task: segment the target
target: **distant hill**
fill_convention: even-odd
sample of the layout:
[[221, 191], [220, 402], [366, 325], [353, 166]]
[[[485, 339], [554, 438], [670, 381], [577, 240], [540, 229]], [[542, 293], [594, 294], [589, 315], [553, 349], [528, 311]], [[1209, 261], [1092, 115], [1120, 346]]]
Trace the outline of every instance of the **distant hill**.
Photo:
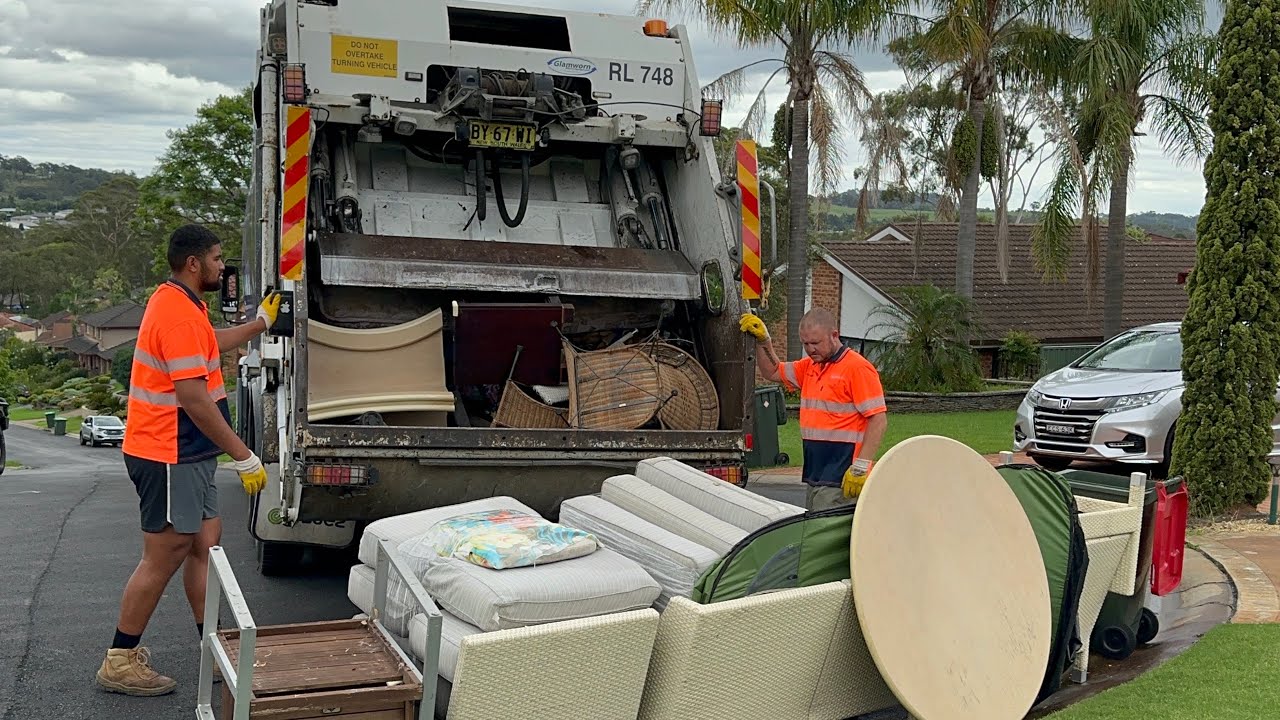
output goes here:
[[76, 166], [50, 163], [35, 164], [20, 156], [0, 156], [0, 207], [17, 209], [18, 214], [54, 211], [73, 208], [80, 195], [99, 186], [116, 174], [105, 170], [80, 168]]
[[[1189, 216], [1179, 214], [1146, 212], [1128, 215], [1128, 223], [1153, 234], [1182, 239], [1194, 239], [1199, 215]], [[818, 210], [819, 215], [818, 232], [826, 234], [847, 234], [853, 230], [856, 220], [857, 192], [852, 190], [830, 196], [825, 200], [831, 204]], [[870, 224], [877, 224], [914, 219], [915, 215], [924, 214], [927, 220], [932, 219], [935, 197], [916, 203], [905, 203], [891, 196], [887, 199], [883, 194], [878, 207], [869, 211]], [[994, 222], [994, 211], [989, 208], [979, 208], [980, 222]], [[1025, 211], [1020, 219], [1024, 223], [1033, 223], [1039, 220], [1039, 212]], [[1016, 217], [1015, 211], [1011, 211], [1011, 222]]]

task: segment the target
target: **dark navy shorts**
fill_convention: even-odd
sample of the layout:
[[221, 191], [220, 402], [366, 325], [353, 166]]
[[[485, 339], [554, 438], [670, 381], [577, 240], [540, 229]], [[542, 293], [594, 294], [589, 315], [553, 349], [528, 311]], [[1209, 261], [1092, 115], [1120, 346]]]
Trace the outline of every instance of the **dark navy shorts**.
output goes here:
[[194, 534], [200, 530], [203, 520], [218, 517], [217, 490], [214, 480], [218, 460], [214, 458], [192, 463], [168, 464], [125, 455], [126, 468], [139, 496], [141, 527], [144, 532], [158, 533], [171, 524], [179, 534]]

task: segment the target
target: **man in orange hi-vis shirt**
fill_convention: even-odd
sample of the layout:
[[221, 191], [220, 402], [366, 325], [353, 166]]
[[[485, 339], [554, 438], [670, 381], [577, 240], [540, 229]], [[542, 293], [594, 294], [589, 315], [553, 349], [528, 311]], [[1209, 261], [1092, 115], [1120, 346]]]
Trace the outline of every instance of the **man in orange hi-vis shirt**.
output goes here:
[[803, 480], [808, 487], [806, 506], [809, 510], [830, 508], [855, 502], [871, 469], [887, 426], [886, 405], [878, 371], [872, 363], [840, 341], [838, 323], [833, 314], [820, 307], [807, 312], [799, 324], [799, 334], [807, 357], [793, 362], [781, 362], [773, 350], [767, 329], [759, 317], [749, 313], [741, 316], [741, 330], [757, 339], [757, 365], [763, 376], [801, 394], [799, 421], [803, 445]]
[[123, 450], [126, 468], [138, 494], [144, 554], [124, 590], [115, 637], [97, 674], [97, 683], [106, 690], [140, 696], [162, 695], [174, 691], [177, 682], [152, 670], [146, 648], [139, 647], [141, 637], [171, 577], [184, 565], [184, 587], [201, 636], [209, 549], [220, 542], [221, 525], [214, 479], [219, 453], [229, 453], [246, 492], [256, 494], [266, 485], [266, 473], [258, 457], [241, 441], [232, 427], [221, 367], [220, 354], [243, 345], [273, 325], [281, 298], [274, 293], [263, 301], [253, 322], [215, 331], [208, 318], [208, 309], [200, 295], [220, 289], [223, 264], [219, 239], [199, 224], [177, 228], [169, 240], [168, 259], [173, 275], [155, 291], [147, 303], [132, 362], [127, 421]]

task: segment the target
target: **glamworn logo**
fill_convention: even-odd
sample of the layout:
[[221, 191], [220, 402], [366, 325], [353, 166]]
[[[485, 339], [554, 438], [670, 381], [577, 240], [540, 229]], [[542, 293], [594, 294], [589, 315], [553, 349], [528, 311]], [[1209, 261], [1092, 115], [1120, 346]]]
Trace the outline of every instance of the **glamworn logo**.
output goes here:
[[598, 69], [596, 65], [590, 61], [582, 58], [567, 56], [550, 59], [547, 63], [551, 69], [562, 74], [582, 76], [593, 74]]

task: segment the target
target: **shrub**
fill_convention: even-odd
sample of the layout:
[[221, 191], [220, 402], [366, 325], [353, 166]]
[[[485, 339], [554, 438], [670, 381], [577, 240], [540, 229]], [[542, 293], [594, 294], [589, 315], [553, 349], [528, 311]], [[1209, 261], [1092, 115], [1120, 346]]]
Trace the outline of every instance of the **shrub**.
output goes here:
[[1021, 331], [1011, 331], [1004, 337], [1000, 352], [1000, 358], [1004, 377], [1012, 379], [1030, 380], [1037, 376], [1040, 365], [1040, 344], [1033, 336]]
[[952, 292], [942, 290], [931, 284], [909, 287], [895, 293], [900, 305], [881, 305], [873, 311], [872, 316], [883, 316], [885, 320], [875, 325], [871, 330], [885, 332], [884, 343], [877, 358], [885, 386], [897, 390], [920, 392], [964, 392], [981, 390], [983, 386], [978, 360], [968, 341], [976, 331], [972, 302]]
[[1276, 413], [1275, 394], [1280, 363], [1280, 208], [1275, 200], [1280, 196], [1280, 101], [1273, 89], [1271, 79], [1280, 76], [1280, 56], [1273, 50], [1280, 42], [1280, 26], [1273, 20], [1280, 12], [1280, 0], [1244, 0], [1227, 4], [1219, 35], [1220, 60], [1217, 75], [1210, 80], [1210, 127], [1215, 137], [1205, 165], [1206, 199], [1197, 226], [1197, 260], [1188, 282], [1189, 306], [1182, 325], [1183, 350], [1181, 371], [1186, 382], [1170, 471], [1184, 475], [1199, 515], [1215, 515], [1244, 503], [1255, 506], [1267, 494], [1270, 472], [1266, 456], [1272, 445], [1271, 421]]

